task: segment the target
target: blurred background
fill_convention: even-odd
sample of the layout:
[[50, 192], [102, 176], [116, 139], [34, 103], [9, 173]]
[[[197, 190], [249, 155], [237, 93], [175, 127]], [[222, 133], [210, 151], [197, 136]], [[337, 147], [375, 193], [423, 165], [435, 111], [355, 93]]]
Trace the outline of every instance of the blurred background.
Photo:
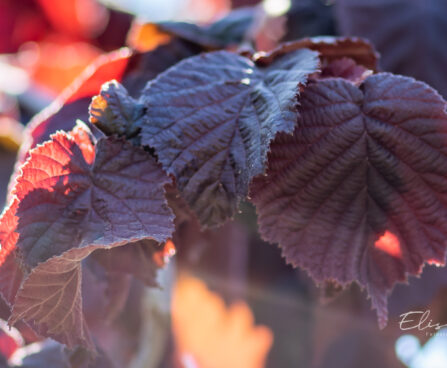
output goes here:
[[[123, 314], [117, 318], [119, 329], [97, 325], [102, 348], [123, 366], [139, 367], [230, 368], [292, 367], [339, 368], [378, 367], [447, 368], [447, 335], [441, 333], [431, 336], [424, 331], [402, 331], [398, 323], [400, 314], [413, 310], [430, 310], [433, 321], [447, 323], [447, 270], [427, 266], [421, 278], [411, 280], [410, 286], [398, 285], [390, 298], [390, 322], [384, 330], [380, 330], [365, 294], [356, 286], [344, 291], [329, 283], [317, 288], [307, 275], [285, 264], [277, 247], [262, 241], [257, 234], [255, 210], [248, 204], [244, 204], [240, 216], [220, 229], [198, 232], [194, 224], [184, 223], [175, 245], [177, 254], [159, 276], [164, 290], [145, 290], [133, 284]], [[5, 205], [8, 185], [17, 155], [22, 161], [29, 147], [48, 139], [48, 125], [71, 128], [76, 118], [86, 119], [89, 101], [103, 82], [118, 74], [128, 81], [131, 93], [138, 93], [141, 83], [176, 61], [168, 59], [157, 69], [148, 53], [159, 50], [169, 40], [145, 24], [167, 21], [184, 21], [206, 25], [237, 8], [256, 6], [257, 20], [256, 49], [269, 50], [280, 42], [323, 35], [358, 36], [369, 39], [381, 54], [381, 69], [426, 81], [447, 98], [447, 48], [447, 1], [441, 0], [162, 0], [0, 0], [0, 206]], [[40, 339], [22, 330], [20, 346]], [[131, 59], [122, 48], [126, 45], [142, 53], [143, 57]], [[191, 55], [199, 51], [188, 45]], [[45, 125], [45, 134], [35, 129]], [[131, 308], [136, 302], [139, 306], [137, 313]], [[125, 68], [117, 64], [126, 59]]]

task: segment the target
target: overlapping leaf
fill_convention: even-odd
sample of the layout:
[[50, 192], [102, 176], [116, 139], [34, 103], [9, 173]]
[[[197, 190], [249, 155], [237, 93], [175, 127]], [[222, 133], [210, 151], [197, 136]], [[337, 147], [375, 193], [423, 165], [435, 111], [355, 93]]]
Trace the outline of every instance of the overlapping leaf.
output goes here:
[[265, 54], [260, 54], [256, 61], [260, 65], [268, 65], [276, 58], [281, 55], [304, 48], [307, 48], [319, 52], [320, 56], [322, 60], [330, 63], [341, 58], [349, 58], [353, 60], [358, 64], [368, 69], [377, 71], [379, 55], [370, 42], [365, 39], [354, 37], [339, 37], [321, 36], [319, 37], [306, 38], [296, 41], [287, 42], [280, 45], [275, 49]]
[[38, 333], [43, 336], [49, 336], [71, 348], [81, 345], [93, 351], [95, 350], [82, 310], [81, 277], [81, 260], [87, 256], [93, 251], [92, 247], [70, 249], [61, 256], [54, 257], [34, 268], [24, 281], [16, 296], [9, 323], [13, 324], [22, 319], [33, 322]]
[[338, 77], [348, 80], [357, 85], [359, 85], [369, 76], [373, 74], [373, 71], [368, 69], [361, 65], [358, 65], [353, 59], [344, 57], [344, 58], [337, 59], [322, 66], [321, 74], [316, 77], [316, 79], [322, 79]]
[[77, 119], [86, 121], [88, 117], [88, 107], [93, 96], [97, 94], [102, 84], [112, 79], [122, 81], [132, 96], [139, 94], [146, 83], [160, 73], [184, 58], [191, 56], [204, 50], [198, 46], [186, 43], [181, 40], [175, 40], [146, 53], [133, 53], [128, 49], [124, 48], [101, 56], [80, 75], [74, 83], [70, 86], [50, 105], [34, 117], [27, 126], [24, 133], [24, 141], [20, 149], [15, 172], [10, 179], [9, 192], [12, 190], [16, 177], [19, 173], [19, 168], [25, 161], [30, 150], [39, 144], [43, 143], [49, 139], [50, 135], [59, 130], [70, 131], [74, 126]]
[[167, 172], [174, 175], [180, 192], [197, 214], [203, 224], [212, 226], [220, 223], [235, 213], [238, 200], [247, 193], [248, 184], [252, 177], [263, 172], [269, 144], [278, 131], [292, 132], [297, 115], [295, 107], [298, 87], [306, 82], [308, 74], [315, 72], [318, 66], [317, 53], [303, 48], [273, 59], [269, 65], [260, 68], [250, 59], [224, 51], [204, 54], [184, 60], [160, 75], [146, 87], [141, 98], [147, 109], [147, 121], [141, 126], [141, 144], [155, 148], [159, 160]]
[[[70, 134], [59, 132], [52, 136], [52, 140], [31, 150], [30, 158], [23, 167], [14, 190], [15, 200], [1, 219], [1, 242], [6, 245], [2, 250], [6, 257], [13, 249], [19, 249], [24, 268], [31, 269], [16, 295], [11, 323], [21, 319], [34, 322], [40, 333], [51, 336], [69, 346], [80, 344], [92, 347], [83, 321], [80, 285], [81, 281], [80, 262], [96, 249], [106, 249], [144, 239], [152, 239], [157, 242], [164, 242], [173, 232], [173, 216], [166, 203], [163, 187], [169, 180], [151, 156], [143, 150], [116, 138], [103, 138], [93, 145], [89, 131], [85, 126], [79, 125]], [[152, 275], [154, 270], [147, 270]]]
[[432, 89], [423, 83], [409, 78], [382, 73], [367, 78], [359, 88], [348, 81], [338, 78], [319, 81], [308, 86], [302, 96], [299, 121], [294, 135], [281, 134], [272, 144], [267, 176], [255, 179], [251, 192], [259, 214], [260, 231], [266, 240], [279, 243], [288, 263], [305, 268], [316, 281], [334, 280], [344, 285], [356, 280], [367, 289], [382, 326], [386, 324], [386, 296], [396, 282], [406, 280], [407, 273], [418, 274], [424, 262], [444, 263], [447, 239], [447, 118], [445, 101]]
[[32, 118], [25, 130], [23, 136], [24, 139], [19, 151], [16, 163], [15, 171], [10, 179], [8, 193], [11, 193], [21, 165], [25, 162], [30, 150], [38, 145], [43, 143], [49, 139], [51, 134], [55, 133], [58, 130], [70, 131], [75, 125], [77, 119], [87, 120], [88, 114], [88, 107], [92, 96], [94, 96], [100, 88], [102, 84], [111, 79], [121, 80], [131, 57], [131, 51], [123, 48], [114, 52], [102, 55], [91, 65], [52, 103]]

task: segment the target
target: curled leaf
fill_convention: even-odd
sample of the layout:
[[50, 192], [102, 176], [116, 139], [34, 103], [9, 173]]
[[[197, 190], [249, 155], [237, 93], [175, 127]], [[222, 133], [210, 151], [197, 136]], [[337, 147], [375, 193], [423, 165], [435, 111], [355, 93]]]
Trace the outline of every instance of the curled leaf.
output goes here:
[[103, 84], [100, 94], [93, 98], [89, 108], [90, 122], [98, 126], [102, 131], [108, 135], [114, 134], [125, 137], [129, 139], [133, 137], [138, 133], [145, 111], [144, 106], [130, 96], [125, 88], [115, 80]]

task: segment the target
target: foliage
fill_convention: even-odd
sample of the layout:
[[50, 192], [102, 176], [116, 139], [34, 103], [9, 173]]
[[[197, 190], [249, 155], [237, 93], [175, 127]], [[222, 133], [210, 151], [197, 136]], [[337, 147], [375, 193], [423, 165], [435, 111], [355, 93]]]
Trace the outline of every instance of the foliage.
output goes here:
[[138, 37], [132, 41], [137, 50], [124, 49], [101, 56], [71, 87], [29, 124], [10, 186], [9, 203], [0, 218], [0, 291], [11, 309], [10, 325], [23, 321], [41, 336], [50, 337], [72, 350], [98, 357], [98, 349], [89, 329], [83, 303], [84, 294], [83, 279], [88, 275], [105, 280], [110, 307], [101, 314], [105, 318], [124, 308], [131, 276], [156, 287], [156, 274], [169, 250], [170, 239], [179, 237], [181, 223], [190, 221], [198, 231], [221, 226], [237, 214], [241, 201], [251, 201], [257, 208], [260, 235], [267, 241], [278, 244], [287, 262], [306, 271], [319, 284], [330, 282], [340, 288], [356, 282], [368, 292], [382, 328], [387, 324], [387, 297], [397, 282], [406, 282], [409, 275], [419, 275], [425, 263], [444, 265], [447, 240], [447, 127], [446, 102], [432, 87], [411, 78], [378, 71], [378, 55], [367, 41], [356, 38], [315, 37], [285, 43], [268, 52], [251, 48], [259, 28], [253, 10], [238, 10], [213, 24], [204, 26], [172, 22], [147, 26], [163, 40], [157, 48], [137, 47]]

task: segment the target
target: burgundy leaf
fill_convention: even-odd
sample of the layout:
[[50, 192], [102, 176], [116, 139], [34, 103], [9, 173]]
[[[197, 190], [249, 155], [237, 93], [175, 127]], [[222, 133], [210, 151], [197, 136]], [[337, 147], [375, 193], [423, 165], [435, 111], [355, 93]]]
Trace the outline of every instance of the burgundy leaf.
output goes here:
[[301, 97], [301, 116], [293, 136], [282, 134], [272, 143], [267, 176], [255, 178], [251, 193], [259, 215], [260, 232], [266, 240], [279, 243], [288, 263], [305, 269], [319, 283], [332, 279], [343, 285], [356, 281], [367, 290], [378, 313], [380, 326], [385, 326], [387, 318], [387, 295], [397, 281], [406, 281], [408, 274], [420, 274], [424, 262], [444, 263], [447, 230], [447, 118], [445, 102], [435, 91], [423, 83], [409, 78], [382, 73], [367, 78], [360, 88], [343, 79], [328, 79], [309, 85]]
[[15, 200], [12, 205], [4, 214], [0, 222], [0, 228], [10, 226], [8, 231], [0, 232], [1, 239], [6, 239], [7, 245], [0, 254], [18, 248], [25, 266], [32, 269], [16, 295], [11, 324], [20, 319], [34, 323], [41, 335], [50, 336], [70, 346], [82, 344], [92, 349], [83, 319], [80, 286], [81, 281], [80, 262], [96, 249], [106, 249], [143, 239], [150, 239], [163, 243], [173, 232], [173, 216], [166, 203], [163, 187], [169, 180], [151, 156], [143, 150], [116, 138], [102, 138], [94, 146], [86, 126], [78, 125], [71, 133], [57, 132], [50, 141], [32, 150], [14, 189]]
[[438, 90], [443, 96], [447, 98], [447, 76], [445, 72], [445, 66], [447, 62], [447, 51], [444, 46], [447, 27], [447, 2], [440, 0], [411, 1], [407, 0], [337, 0], [335, 4], [335, 12], [339, 30], [344, 35], [365, 37], [369, 39], [377, 48], [382, 55], [381, 64], [384, 70], [410, 76], [425, 81]]
[[82, 311], [81, 279], [81, 266], [80, 261], [91, 253], [94, 247], [88, 247], [71, 249], [60, 256], [54, 257], [34, 268], [22, 284], [17, 294], [9, 322], [11, 326], [21, 319], [35, 322], [36, 331], [41, 335], [51, 337], [57, 341], [66, 344], [70, 349], [80, 345], [85, 347], [92, 351], [95, 349], [90, 336]]
[[172, 215], [165, 202], [163, 185], [170, 181], [148, 153], [123, 141], [112, 138], [100, 139], [94, 147], [88, 131], [80, 125], [69, 134], [60, 132], [52, 136], [52, 140], [31, 151], [30, 157], [22, 169], [22, 175], [18, 178], [14, 192], [20, 203], [15, 214], [19, 220], [15, 233], [19, 234], [17, 245], [26, 264], [31, 267], [69, 249], [92, 244], [104, 246], [147, 238], [162, 242], [172, 234]]
[[258, 64], [267, 65], [280, 55], [304, 48], [310, 49], [320, 53], [320, 57], [323, 61], [330, 62], [342, 58], [348, 58], [352, 59], [358, 64], [376, 72], [378, 65], [378, 60], [379, 56], [370, 42], [364, 39], [353, 37], [346, 38], [340, 37], [336, 37], [322, 36], [302, 39], [298, 41], [287, 42], [282, 44], [275, 49], [265, 54], [260, 54], [257, 60]]
[[0, 292], [4, 300], [10, 308], [11, 308], [14, 303], [14, 299], [21, 284], [24, 276], [14, 252], [12, 252], [7, 256], [5, 260], [2, 264], [0, 268]]
[[368, 69], [361, 65], [356, 64], [355, 60], [348, 58], [341, 58], [330, 62], [322, 66], [321, 74], [316, 78], [321, 79], [339, 77], [348, 80], [357, 85], [359, 85], [369, 76], [373, 74], [373, 71]]
[[148, 110], [146, 123], [142, 125], [141, 143], [155, 149], [159, 160], [167, 172], [174, 175], [181, 193], [204, 225], [214, 226], [234, 215], [239, 199], [246, 195], [248, 184], [252, 177], [263, 172], [270, 142], [278, 131], [292, 132], [297, 115], [295, 107], [298, 87], [306, 82], [308, 74], [315, 72], [318, 66], [317, 53], [302, 49], [277, 58], [269, 66], [259, 67], [248, 58], [224, 51], [203, 54], [180, 62], [149, 83], [141, 97]]

